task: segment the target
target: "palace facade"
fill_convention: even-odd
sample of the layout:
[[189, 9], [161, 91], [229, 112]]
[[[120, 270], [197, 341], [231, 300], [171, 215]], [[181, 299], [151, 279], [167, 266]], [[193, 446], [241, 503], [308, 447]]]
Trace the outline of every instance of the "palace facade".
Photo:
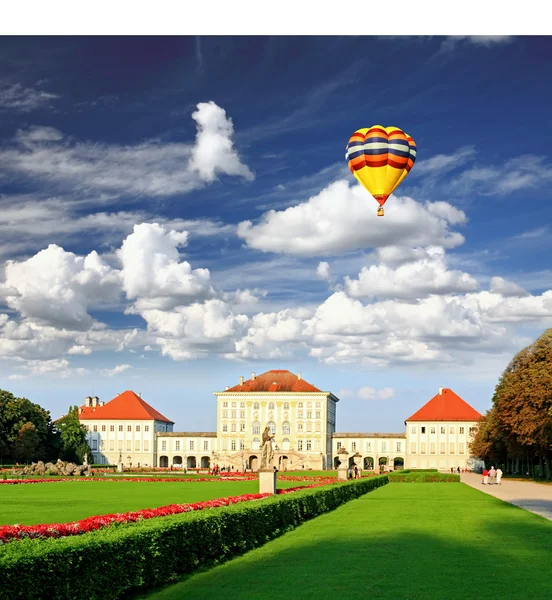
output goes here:
[[260, 375], [252, 373], [250, 379], [240, 378], [238, 384], [216, 393], [217, 432], [173, 432], [174, 423], [153, 408], [130, 389], [105, 404], [96, 397], [88, 397], [79, 410], [80, 420], [86, 426], [95, 464], [116, 464], [120, 457], [126, 466], [152, 466], [182, 468], [208, 468], [214, 464], [234, 470], [257, 469], [260, 462], [262, 432], [267, 425], [274, 436], [274, 464], [280, 470], [314, 469], [319, 470], [335, 468], [340, 461], [355, 464], [362, 470], [410, 468], [473, 468], [476, 462], [470, 453], [470, 443], [481, 415], [450, 389], [443, 388], [405, 422], [405, 433], [340, 433], [335, 431], [338, 399], [332, 392], [321, 390], [303, 379], [301, 373], [295, 374], [286, 370], [272, 370]]

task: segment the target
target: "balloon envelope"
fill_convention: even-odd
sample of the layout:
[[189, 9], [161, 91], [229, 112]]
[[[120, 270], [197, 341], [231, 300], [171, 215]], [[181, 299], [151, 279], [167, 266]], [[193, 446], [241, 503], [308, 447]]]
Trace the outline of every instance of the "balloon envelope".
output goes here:
[[359, 129], [352, 134], [346, 149], [346, 158], [349, 167], [354, 176], [382, 207], [391, 193], [399, 186], [411, 169], [416, 159], [416, 145], [413, 139], [397, 127], [384, 127], [380, 125], [375, 125], [371, 127]]

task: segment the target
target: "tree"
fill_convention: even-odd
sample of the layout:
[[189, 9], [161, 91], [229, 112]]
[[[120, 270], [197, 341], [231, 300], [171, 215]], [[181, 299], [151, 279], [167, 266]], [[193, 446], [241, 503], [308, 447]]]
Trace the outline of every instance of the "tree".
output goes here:
[[0, 457], [15, 457], [15, 444], [20, 430], [25, 423], [33, 423], [40, 438], [43, 457], [48, 458], [56, 456], [56, 435], [49, 411], [25, 398], [19, 398], [5, 390], [0, 390]]
[[42, 441], [39, 433], [33, 423], [27, 422], [21, 426], [14, 444], [14, 455], [20, 462], [28, 463], [36, 459], [40, 449]]
[[68, 460], [79, 463], [83, 462], [85, 454], [91, 455], [91, 450], [86, 440], [87, 432], [85, 427], [80, 422], [78, 414], [78, 406], [71, 406], [67, 414], [56, 422], [57, 429], [60, 433], [60, 457], [64, 460]]
[[550, 477], [550, 464], [552, 456], [552, 329], [547, 329], [536, 341], [516, 354], [503, 373], [495, 389], [492, 409], [487, 415], [483, 426], [475, 441], [478, 454], [492, 451], [496, 452], [500, 442], [510, 459], [526, 461], [529, 469], [538, 461], [542, 462], [546, 469], [547, 476]]

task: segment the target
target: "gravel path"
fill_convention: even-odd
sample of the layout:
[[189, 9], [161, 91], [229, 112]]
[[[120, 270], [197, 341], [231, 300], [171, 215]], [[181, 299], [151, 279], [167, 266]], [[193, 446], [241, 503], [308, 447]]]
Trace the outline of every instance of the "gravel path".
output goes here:
[[489, 494], [551, 520], [552, 520], [552, 484], [544, 484], [527, 481], [514, 481], [503, 478], [501, 485], [482, 485], [481, 480], [481, 475], [470, 473], [464, 473], [460, 475], [462, 482], [483, 492]]

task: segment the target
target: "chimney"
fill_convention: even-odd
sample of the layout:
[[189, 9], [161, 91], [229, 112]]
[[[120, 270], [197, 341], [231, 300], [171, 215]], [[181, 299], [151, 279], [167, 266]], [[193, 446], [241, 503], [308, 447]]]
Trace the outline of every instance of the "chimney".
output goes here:
[[82, 412], [82, 407], [79, 406], [78, 409], [78, 414], [80, 415]]
[[225, 389], [225, 391], [229, 390], [229, 386], [226, 386]]
[[240, 376], [239, 381], [240, 385], [243, 385], [244, 377], [242, 376]]
[[140, 399], [141, 397], [141, 392], [138, 392], [137, 395]]
[[92, 398], [89, 396], [87, 396], [85, 400], [85, 406], [87, 407], [91, 407], [92, 405]]
[[256, 376], [255, 372], [252, 372], [251, 375], [251, 380], [255, 380]]
[[298, 372], [297, 376], [298, 380], [301, 380], [302, 378], [302, 373], [300, 372]]
[[104, 401], [100, 401], [99, 404], [100, 408], [102, 405], [103, 407], [105, 403]]
[[442, 395], [443, 389], [443, 388], [441, 385], [439, 388], [439, 395]]
[[97, 396], [94, 396], [92, 399], [92, 406], [95, 407], [96, 407], [99, 399]]

